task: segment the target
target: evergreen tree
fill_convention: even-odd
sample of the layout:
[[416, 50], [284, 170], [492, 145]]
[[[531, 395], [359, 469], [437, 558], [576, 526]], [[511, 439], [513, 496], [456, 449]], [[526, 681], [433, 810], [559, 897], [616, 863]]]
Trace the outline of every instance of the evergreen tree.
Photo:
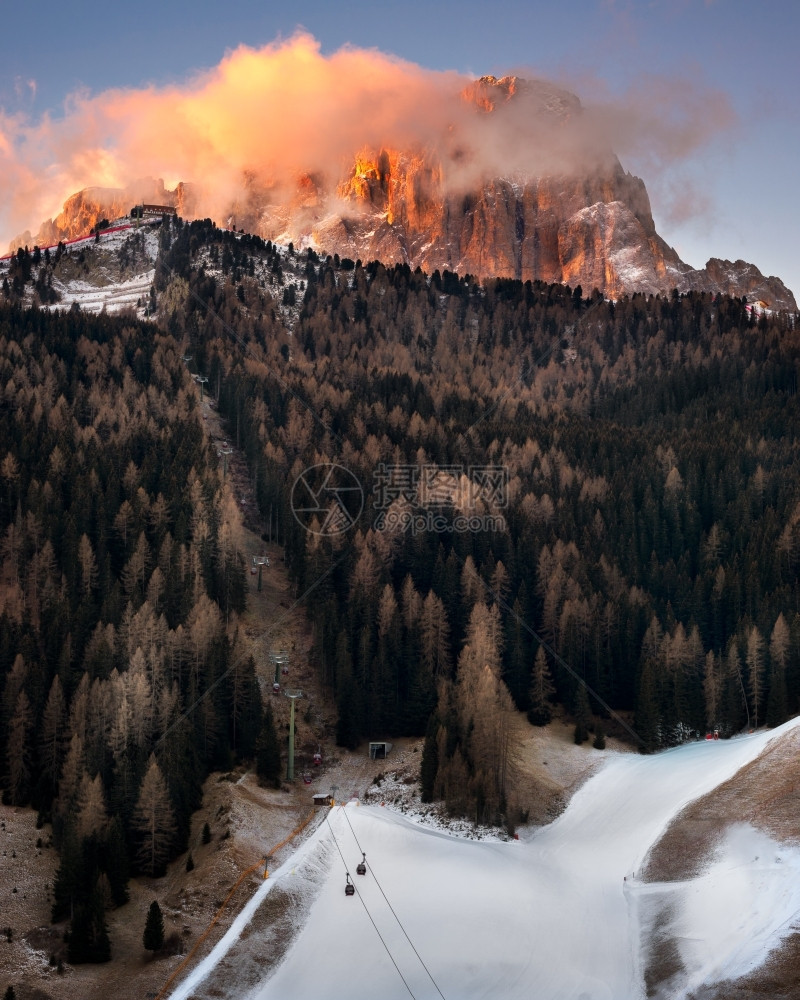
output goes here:
[[535, 657], [530, 690], [530, 707], [528, 711], [528, 719], [534, 726], [545, 726], [552, 719], [552, 698], [555, 693], [555, 686], [547, 662], [544, 647], [540, 645]]
[[771, 668], [770, 673], [770, 682], [766, 718], [767, 725], [773, 727], [780, 724], [788, 715], [788, 697], [786, 677], [790, 639], [790, 633], [782, 611], [776, 621], [771, 634], [769, 647]]
[[642, 741], [639, 748], [641, 752], [648, 753], [655, 751], [661, 746], [661, 731], [654, 663], [648, 657], [644, 664], [640, 679], [634, 719], [635, 730]]
[[60, 677], [57, 673], [52, 682], [42, 719], [40, 746], [40, 757], [42, 769], [42, 776], [45, 780], [49, 800], [56, 790], [58, 776], [66, 748], [65, 732], [66, 716], [65, 701]]
[[359, 689], [349, 667], [341, 679], [337, 700], [338, 718], [336, 732], [336, 744], [352, 750], [359, 745], [361, 734], [359, 723], [360, 711]]
[[256, 746], [256, 771], [260, 782], [276, 788], [280, 788], [281, 776], [281, 758], [277, 735], [275, 730], [271, 705], [268, 703], [264, 709], [261, 729]]
[[763, 722], [763, 699], [764, 643], [760, 631], [755, 626], [750, 629], [747, 640], [747, 655], [746, 660], [748, 669], [749, 691], [753, 713], [753, 728], [758, 728], [760, 714]]
[[163, 947], [165, 934], [163, 916], [158, 902], [155, 899], [150, 905], [147, 916], [143, 933], [143, 945], [145, 949], [154, 953], [158, 951]]
[[588, 740], [592, 716], [587, 692], [584, 684], [579, 684], [576, 693], [574, 742], [579, 745]]
[[737, 731], [747, 722], [748, 728], [751, 724], [750, 709], [745, 689], [737, 638], [733, 635], [729, 642], [726, 657], [726, 710], [725, 714], [730, 726], [730, 731]]
[[60, 863], [54, 881], [51, 919], [55, 922], [74, 915], [76, 903], [81, 903], [87, 879], [84, 864], [84, 851], [71, 825], [65, 830], [60, 847]]
[[175, 820], [167, 786], [154, 755], [151, 754], [147, 771], [143, 779], [139, 796], [133, 815], [133, 825], [139, 835], [139, 848], [137, 852], [137, 861], [142, 870], [153, 876], [163, 874], [174, 834]]
[[713, 652], [709, 651], [706, 655], [704, 671], [704, 682], [705, 712], [706, 725], [711, 731], [719, 728], [722, 682], [720, 662]]
[[13, 714], [10, 721], [7, 745], [9, 799], [13, 806], [27, 801], [31, 776], [31, 766], [30, 736], [32, 725], [32, 713], [29, 700], [25, 691], [21, 690], [17, 698]]
[[108, 879], [112, 898], [115, 906], [120, 906], [127, 902], [129, 898], [128, 886], [129, 868], [127, 849], [121, 823], [118, 816], [115, 816], [108, 825], [102, 850], [103, 869]]
[[94, 888], [87, 899], [76, 906], [68, 935], [68, 953], [69, 961], [74, 964], [87, 963], [103, 963], [110, 960], [111, 950], [105, 916], [103, 893], [97, 881]]
[[[523, 625], [525, 614], [523, 604], [518, 595], [514, 602], [511, 615], [507, 617], [507, 636], [506, 647], [508, 651], [504, 666], [504, 678], [517, 707], [527, 711], [530, 707], [530, 647], [529, 636]], [[520, 587], [522, 592], [524, 597], [524, 587]]]

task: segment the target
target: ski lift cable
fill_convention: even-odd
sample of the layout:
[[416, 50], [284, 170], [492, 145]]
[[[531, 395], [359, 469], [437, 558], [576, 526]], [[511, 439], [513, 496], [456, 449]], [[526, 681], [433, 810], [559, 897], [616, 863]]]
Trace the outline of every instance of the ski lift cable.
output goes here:
[[[225, 671], [197, 697], [195, 701], [180, 713], [155, 742], [154, 749], [158, 749], [162, 742], [180, 725], [187, 719], [198, 705], [221, 683], [222, 683], [245, 658], [246, 654], [242, 653], [233, 660]], [[285, 621], [289, 620], [291, 614], [305, 599], [319, 585], [346, 559], [347, 551], [333, 563], [298, 597], [294, 601], [279, 618], [264, 628], [260, 634], [255, 636], [256, 641], [265, 639], [277, 630]]]
[[[308, 412], [314, 421], [328, 434], [341, 443], [341, 436], [327, 424], [307, 400], [302, 397], [274, 368], [265, 357], [255, 351], [250, 343], [246, 342], [222, 316], [190, 286], [187, 294], [197, 303], [197, 307], [219, 323], [222, 328], [240, 347], [246, 356], [263, 365], [283, 390]], [[172, 277], [176, 276], [175, 270], [160, 259], [160, 251], [156, 261], [156, 270], [160, 269]]]
[[[473, 570], [472, 575], [497, 604], [501, 608], [505, 611], [549, 653], [553, 660], [560, 666], [600, 704], [631, 736], [637, 744], [644, 745], [645, 741], [603, 698], [584, 678], [580, 676], [540, 633], [535, 630], [518, 614], [514, 610], [502, 596], [498, 593], [482, 578], [478, 572]], [[466, 562], [456, 552], [456, 557], [466, 569]]]
[[[416, 1000], [416, 997], [402, 973], [386, 942], [380, 932], [363, 898], [356, 887], [356, 893], [380, 940], [390, 959], [408, 992], [412, 1000]], [[346, 872], [349, 878], [349, 871], [340, 846], [334, 832], [329, 820], [329, 816], [326, 813], [326, 821], [335, 844], [343, 863]]]
[[[370, 864], [369, 869], [372, 875], [373, 879], [391, 912], [401, 929], [409, 944], [442, 1000], [446, 1000], [442, 992], [430, 971], [411, 940], [402, 922], [387, 897], [377, 877], [372, 864]], [[357, 837], [345, 809], [343, 811], [351, 832], [356, 842], [358, 849], [365, 859], [365, 854]]]

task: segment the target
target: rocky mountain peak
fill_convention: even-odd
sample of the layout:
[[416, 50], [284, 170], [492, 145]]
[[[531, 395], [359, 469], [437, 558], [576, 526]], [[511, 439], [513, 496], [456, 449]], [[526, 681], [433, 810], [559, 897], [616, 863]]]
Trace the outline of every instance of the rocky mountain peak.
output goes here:
[[525, 79], [510, 75], [499, 78], [490, 75], [481, 77], [463, 89], [461, 96], [464, 100], [475, 105], [478, 109], [486, 113], [492, 113], [506, 105], [524, 105], [526, 111], [562, 120], [567, 119], [582, 112], [582, 106], [577, 96], [545, 80], [539, 79]]
[[[328, 170], [300, 175], [291, 191], [253, 173], [242, 179], [241, 194], [233, 199], [219, 221], [273, 240], [284, 241], [355, 259], [380, 259], [389, 264], [401, 262], [429, 271], [447, 269], [480, 277], [499, 276], [580, 285], [587, 295], [595, 288], [612, 299], [636, 292], [654, 294], [697, 289], [758, 298], [770, 308], [796, 310], [795, 298], [777, 277], [765, 278], [754, 265], [713, 260], [703, 270], [687, 266], [656, 232], [644, 181], [625, 171], [612, 151], [599, 147], [570, 165], [557, 159], [530, 164], [519, 150], [547, 147], [525, 139], [569, 136], [584, 112], [578, 97], [544, 80], [486, 76], [469, 83], [460, 97], [479, 114], [464, 120], [437, 141], [401, 149], [386, 146], [356, 150], [348, 168], [333, 163]], [[174, 206], [187, 218], [211, 215], [201, 186], [180, 185], [170, 192], [161, 181], [147, 180], [125, 190], [89, 188], [69, 198], [58, 218], [45, 222], [35, 238], [26, 232], [11, 245], [53, 242], [89, 229], [99, 218], [121, 216], [137, 199]], [[507, 162], [495, 150], [498, 143], [513, 154]]]

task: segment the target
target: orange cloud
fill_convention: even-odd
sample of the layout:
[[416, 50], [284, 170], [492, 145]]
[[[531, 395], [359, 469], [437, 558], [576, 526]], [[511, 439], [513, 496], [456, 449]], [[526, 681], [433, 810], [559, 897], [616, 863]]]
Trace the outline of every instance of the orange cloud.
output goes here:
[[487, 175], [538, 175], [580, 168], [588, 156], [606, 155], [612, 147], [627, 153], [646, 142], [661, 157], [685, 154], [703, 139], [713, 115], [697, 105], [695, 94], [663, 90], [658, 96], [662, 105], [672, 97], [679, 102], [680, 114], [648, 113], [646, 101], [622, 100], [556, 120], [533, 101], [513, 101], [487, 116], [459, 97], [470, 80], [452, 72], [431, 71], [382, 52], [346, 47], [326, 57], [313, 37], [303, 31], [258, 49], [242, 46], [227, 54], [217, 67], [196, 74], [183, 85], [71, 94], [61, 118], [46, 116], [37, 121], [0, 113], [0, 165], [4, 194], [0, 208], [0, 246], [24, 229], [36, 229], [43, 220], [56, 216], [67, 196], [87, 186], [126, 187], [141, 177], [161, 177], [172, 188], [179, 179], [199, 186], [198, 212], [222, 221], [231, 202], [241, 195], [244, 176], [254, 178], [266, 189], [295, 184], [299, 173], [316, 173], [335, 183], [353, 162], [354, 153], [363, 148], [433, 148], [442, 159], [445, 182], [465, 189]]
[[67, 196], [85, 186], [124, 186], [142, 176], [164, 177], [166, 181], [189, 180], [201, 185], [210, 210], [219, 210], [240, 186], [243, 172], [251, 172], [271, 183], [284, 181], [303, 171], [339, 171], [343, 161], [361, 146], [425, 141], [441, 131], [464, 81], [455, 74], [429, 71], [380, 52], [346, 48], [326, 57], [310, 34], [299, 33], [287, 41], [277, 42], [257, 50], [242, 46], [227, 55], [218, 66], [189, 80], [185, 85], [134, 90], [110, 90], [94, 96], [73, 94], [61, 120], [45, 117], [38, 122], [0, 116], [0, 171], [4, 177], [5, 197], [0, 212], [0, 231], [6, 237], [57, 213]]

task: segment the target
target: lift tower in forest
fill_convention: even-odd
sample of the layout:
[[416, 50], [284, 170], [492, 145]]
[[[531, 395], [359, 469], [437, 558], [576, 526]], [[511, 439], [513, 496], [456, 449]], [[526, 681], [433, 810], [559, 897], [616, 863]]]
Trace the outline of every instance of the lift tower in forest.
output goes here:
[[294, 736], [295, 730], [294, 726], [295, 714], [295, 703], [297, 699], [303, 697], [302, 692], [298, 690], [290, 690], [286, 689], [283, 693], [291, 701], [290, 717], [288, 755], [287, 764], [287, 781], [294, 781]]
[[254, 567], [258, 567], [258, 574], [257, 591], [261, 593], [262, 587], [262, 575], [263, 567], [270, 565], [268, 556], [264, 555], [254, 555], [252, 559]]

